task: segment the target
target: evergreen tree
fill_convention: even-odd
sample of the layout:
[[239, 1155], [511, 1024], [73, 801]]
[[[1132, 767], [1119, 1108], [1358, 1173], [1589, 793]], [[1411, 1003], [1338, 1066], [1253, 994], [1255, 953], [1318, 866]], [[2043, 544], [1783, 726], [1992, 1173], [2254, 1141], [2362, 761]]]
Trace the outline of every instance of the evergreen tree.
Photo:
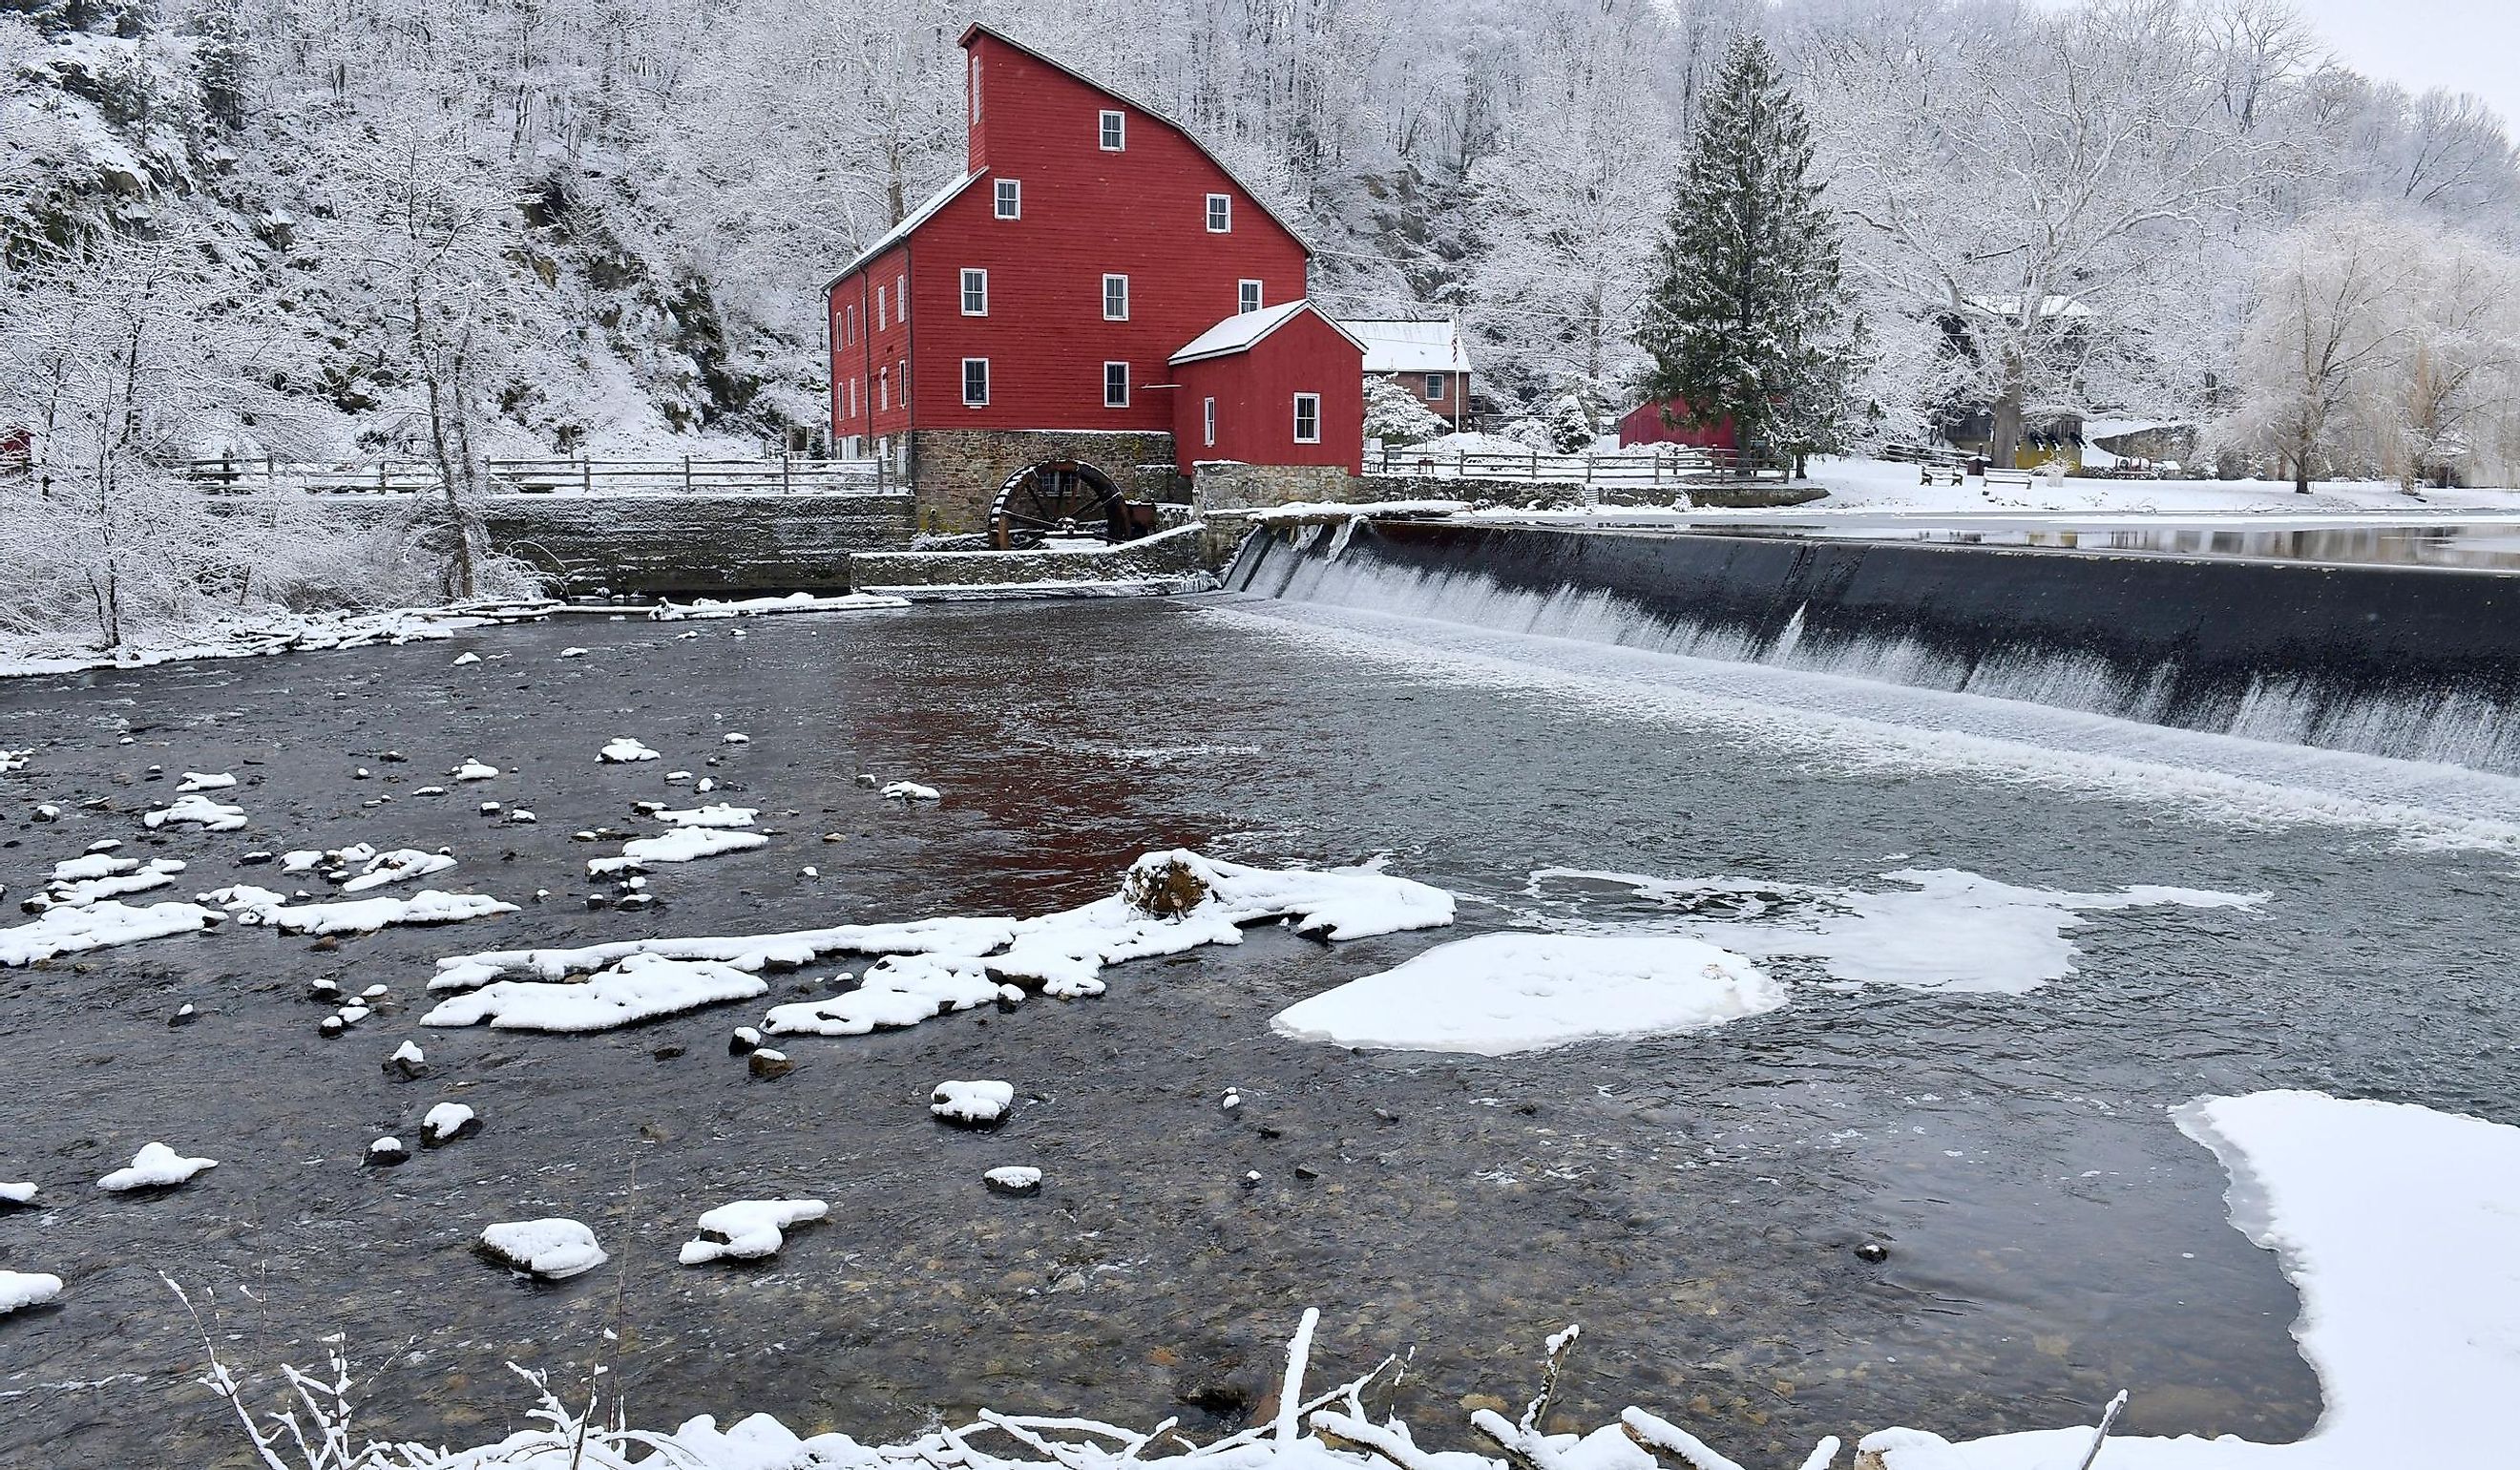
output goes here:
[[203, 0], [195, 13], [195, 26], [198, 36], [195, 52], [196, 78], [206, 114], [222, 127], [233, 130], [244, 126], [246, 103], [246, 65], [245, 44], [239, 22], [237, 0]]
[[1813, 152], [1809, 123], [1763, 40], [1736, 35], [1698, 118], [1658, 256], [1657, 278], [1636, 338], [1655, 359], [1646, 386], [1699, 428], [1731, 422], [1743, 452], [1792, 455], [1798, 474], [1808, 454], [1838, 448], [1852, 412], [1852, 386], [1865, 336], [1840, 277], [1838, 232], [1809, 173]]

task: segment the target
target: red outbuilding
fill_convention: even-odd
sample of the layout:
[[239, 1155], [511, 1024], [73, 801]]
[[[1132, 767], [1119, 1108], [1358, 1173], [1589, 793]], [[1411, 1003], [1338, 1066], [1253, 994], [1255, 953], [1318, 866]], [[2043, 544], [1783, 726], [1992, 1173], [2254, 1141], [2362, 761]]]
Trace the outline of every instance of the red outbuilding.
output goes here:
[[1660, 443], [1729, 451], [1737, 448], [1732, 422], [1727, 419], [1707, 427], [1693, 426], [1689, 422], [1686, 405], [1676, 398], [1649, 399], [1629, 412], [1618, 422], [1618, 435], [1621, 446]]
[[[1171, 364], [1219, 324], [1303, 301], [1310, 252], [1305, 243], [1185, 129], [1153, 111], [982, 24], [966, 29], [968, 169], [839, 272], [828, 290], [833, 439], [843, 448], [882, 456], [915, 485], [929, 523], [968, 529], [1002, 486], [1033, 466], [1084, 466], [1126, 485], [1226, 452], [1172, 439], [1187, 411]], [[1354, 340], [1307, 311], [1300, 330], [1268, 334], [1269, 350], [1202, 358], [1200, 397], [1220, 398], [1220, 436], [1241, 435], [1260, 463], [1341, 464], [1354, 470], [1361, 456], [1361, 356]], [[1227, 381], [1245, 371], [1282, 386], [1282, 434], [1263, 435], [1262, 383]], [[1319, 397], [1318, 440], [1296, 438], [1295, 382]]]
[[1363, 454], [1363, 342], [1302, 300], [1228, 317], [1171, 357], [1175, 404], [1174, 437], [1179, 468], [1187, 473], [1201, 460], [1281, 466], [1317, 466], [1358, 470]]

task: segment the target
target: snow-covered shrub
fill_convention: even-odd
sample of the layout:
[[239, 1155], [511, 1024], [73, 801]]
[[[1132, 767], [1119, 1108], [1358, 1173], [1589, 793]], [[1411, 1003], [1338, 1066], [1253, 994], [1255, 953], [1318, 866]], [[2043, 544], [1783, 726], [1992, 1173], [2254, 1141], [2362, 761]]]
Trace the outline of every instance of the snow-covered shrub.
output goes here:
[[1369, 375], [1365, 379], [1365, 436], [1394, 447], [1419, 444], [1446, 432], [1449, 426], [1443, 418], [1427, 408], [1421, 399], [1388, 378]]

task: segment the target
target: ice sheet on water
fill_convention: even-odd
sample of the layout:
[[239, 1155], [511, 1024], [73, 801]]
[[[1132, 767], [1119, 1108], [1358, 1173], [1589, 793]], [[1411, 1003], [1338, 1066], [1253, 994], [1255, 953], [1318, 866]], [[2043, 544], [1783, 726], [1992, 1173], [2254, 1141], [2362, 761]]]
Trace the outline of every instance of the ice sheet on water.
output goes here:
[[31, 922], [0, 930], [0, 967], [27, 964], [37, 960], [138, 941], [199, 931], [215, 923], [222, 917], [216, 911], [177, 901], [133, 908], [108, 899], [84, 908], [63, 905], [48, 910]]
[[1576, 935], [1508, 932], [1479, 936], [1436, 947], [1391, 969], [1360, 978], [1281, 1011], [1271, 1023], [1282, 1035], [1343, 1046], [1501, 1055], [1595, 1039], [1704, 1029], [1785, 1005], [1787, 989], [1741, 956], [1680, 934]]
[[660, 754], [634, 737], [628, 736], [615, 736], [599, 750], [599, 759], [601, 763], [623, 764], [657, 760]]
[[195, 773], [189, 772], [184, 774], [176, 788], [179, 794], [233, 787], [239, 782], [231, 773]]
[[110, 1173], [98, 1180], [98, 1187], [109, 1191], [123, 1192], [144, 1188], [168, 1187], [183, 1183], [199, 1174], [217, 1165], [218, 1160], [202, 1157], [186, 1157], [159, 1141], [151, 1141], [139, 1150], [130, 1165]]
[[586, 866], [590, 875], [633, 871], [654, 864], [678, 864], [767, 845], [769, 838], [761, 834], [700, 825], [680, 826], [661, 835], [625, 841], [619, 856], [590, 860]]
[[[2508, 1402], [2520, 1374], [2520, 1270], [2513, 1265], [2513, 1222], [2520, 1219], [2520, 1129], [2415, 1106], [2286, 1091], [2201, 1099], [2176, 1114], [2182, 1129], [2215, 1150], [2232, 1176], [2233, 1224], [2276, 1254], [2302, 1299], [2294, 1334], [2321, 1382], [2326, 1408], [2310, 1437], [2291, 1444], [2111, 1435], [2096, 1463], [2112, 1470], [2361, 1470], [2372, 1466], [2455, 1466], [2508, 1463], [2511, 1454]], [[1862, 1443], [1889, 1470], [2037, 1470], [2080, 1464], [2093, 1438], [2089, 1427], [2001, 1435], [1958, 1444], [1912, 1429], [1884, 1430]]]
[[712, 803], [692, 809], [670, 810], [659, 809], [654, 814], [657, 820], [670, 825], [695, 828], [735, 828], [751, 826], [759, 809]]
[[144, 864], [138, 860], [112, 857], [110, 853], [97, 853], [57, 864], [42, 902], [85, 908], [104, 900], [169, 886], [187, 866], [180, 860], [153, 859]]
[[731, 1001], [754, 999], [767, 992], [767, 984], [759, 976], [720, 961], [676, 959], [646, 954], [631, 954], [581, 981], [498, 981], [440, 1002], [422, 1019], [425, 1025], [448, 1027], [474, 1025], [484, 1021], [499, 1029], [574, 1033], [600, 1031]]
[[1113, 896], [1077, 908], [1024, 919], [956, 916], [901, 923], [855, 924], [752, 936], [633, 940], [580, 948], [489, 952], [441, 958], [431, 990], [467, 990], [516, 974], [553, 980], [601, 968], [632, 955], [717, 960], [748, 972], [772, 963], [800, 965], [839, 953], [888, 957], [869, 967], [856, 989], [827, 999], [775, 1007], [765, 1028], [774, 1032], [842, 1035], [907, 1025], [1006, 998], [1010, 981], [1026, 981], [1054, 995], [1100, 995], [1103, 965], [1239, 941], [1241, 925], [1291, 917], [1300, 931], [1335, 941], [1451, 923], [1455, 913], [1452, 894], [1368, 867], [1330, 869], [1263, 869], [1174, 850], [1147, 854], [1131, 866]]
[[785, 1231], [796, 1225], [825, 1218], [829, 1212], [828, 1202], [818, 1199], [773, 1199], [769, 1200], [739, 1200], [702, 1213], [697, 1223], [703, 1236], [686, 1243], [679, 1252], [680, 1265], [697, 1266], [720, 1259], [758, 1260], [777, 1254], [785, 1245]]
[[1957, 869], [1900, 869], [1882, 875], [1905, 889], [1879, 891], [1738, 878], [1670, 878], [1632, 873], [1552, 868], [1535, 871], [1528, 892], [1535, 898], [1585, 888], [1620, 889], [1676, 917], [1688, 934], [1755, 958], [1803, 960], [1818, 964], [1836, 980], [1929, 991], [2023, 994], [2074, 972], [2077, 948], [2066, 935], [2093, 913], [2161, 906], [2253, 911], [2272, 895], [2135, 884], [2109, 892], [2079, 892], [2023, 887]]
[[401, 849], [376, 855], [366, 861], [364, 871], [340, 884], [342, 892], [363, 892], [388, 884], [440, 871], [456, 866], [457, 860], [453, 856], [413, 849]]
[[145, 813], [143, 820], [146, 825], [155, 828], [169, 824], [195, 824], [207, 831], [237, 830], [248, 824], [243, 808], [221, 804], [198, 793], [180, 795], [166, 807]]
[[273, 926], [284, 932], [323, 935], [369, 932], [394, 925], [436, 925], [518, 912], [518, 906], [481, 895], [456, 894], [427, 888], [408, 896], [389, 896], [323, 903], [293, 904], [276, 891], [248, 884], [238, 884], [198, 895], [202, 902], [220, 906], [238, 916], [241, 922]]

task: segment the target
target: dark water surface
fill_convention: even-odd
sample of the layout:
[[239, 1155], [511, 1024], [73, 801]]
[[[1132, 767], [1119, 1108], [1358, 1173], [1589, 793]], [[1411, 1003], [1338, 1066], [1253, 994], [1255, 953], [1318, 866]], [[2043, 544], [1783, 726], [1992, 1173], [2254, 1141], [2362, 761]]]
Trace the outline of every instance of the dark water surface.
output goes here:
[[[2390, 852], [2368, 833], [2191, 824], [2145, 806], [1954, 777], [1840, 776], [1716, 736], [1344, 659], [1299, 637], [1176, 604], [1023, 604], [676, 626], [580, 619], [425, 646], [0, 684], [0, 747], [37, 747], [0, 788], [0, 876], [13, 900], [98, 838], [193, 863], [175, 897], [274, 872], [234, 864], [250, 848], [451, 846], [462, 865], [425, 885], [547, 901], [509, 917], [343, 940], [337, 951], [238, 926], [0, 973], [0, 1179], [37, 1179], [42, 1207], [0, 1218], [0, 1265], [68, 1278], [60, 1308], [0, 1321], [0, 1465], [247, 1463], [197, 1372], [202, 1343], [157, 1272], [216, 1293], [219, 1350], [240, 1369], [317, 1362], [330, 1333], [371, 1373], [366, 1431], [442, 1443], [484, 1442], [522, 1422], [512, 1359], [576, 1384], [601, 1356], [642, 1425], [770, 1409], [794, 1428], [888, 1438], [980, 1405], [1217, 1429], [1262, 1404], [1300, 1309], [1324, 1309], [1320, 1374], [1417, 1350], [1398, 1406], [1438, 1443], [1460, 1443], [1464, 1395], [1527, 1396], [1541, 1337], [1570, 1320], [1587, 1328], [1564, 1406], [1588, 1424], [1646, 1403], [1745, 1458], [1799, 1454], [1817, 1436], [1916, 1421], [1955, 1435], [2074, 1422], [2125, 1386], [2130, 1430], [2296, 1438], [2316, 1419], [2318, 1387], [2287, 1337], [2296, 1302], [2274, 1264], [2226, 1224], [2219, 1166], [2163, 1113], [2196, 1094], [2296, 1085], [2520, 1118], [2507, 1028], [2503, 860]], [[2022, 884], [2089, 891], [2136, 881], [2274, 893], [2262, 913], [2154, 909], [2099, 913], [2076, 933], [2080, 972], [2022, 998], [1800, 987], [1789, 1008], [1715, 1031], [1493, 1059], [1346, 1051], [1274, 1037], [1276, 1009], [1445, 941], [1530, 915], [1525, 875], [1544, 866], [1873, 886], [1887, 869], [1953, 867]], [[751, 1003], [584, 1038], [419, 1028], [432, 959], [476, 949], [1056, 908], [1102, 896], [1138, 852], [1178, 844], [1255, 860], [1346, 861], [1388, 852], [1395, 870], [1467, 894], [1458, 927], [1324, 948], [1267, 928], [1241, 946], [1109, 969], [1106, 998], [965, 1014], [881, 1038], [792, 1041], [793, 1075], [753, 1083], [724, 1044]], [[655, 872], [656, 912], [588, 912], [580, 826], [626, 826], [677, 767], [711, 776], [779, 834], [768, 848]], [[683, 1270], [672, 1258], [702, 1209], [772, 1194], [826, 1197], [833, 1211], [760, 1268]], [[622, 1269], [533, 1288], [472, 1254], [483, 1224], [549, 1214], [587, 1221]], [[248, 831], [149, 835], [137, 818], [185, 770], [236, 772]], [[363, 1146], [449, 1097], [481, 1111], [483, 1134], [386, 1173], [359, 1167]], [[944, 1132], [923, 1109], [936, 1081], [1004, 1077], [1025, 1100], [994, 1136]], [[223, 1163], [160, 1197], [103, 1196], [90, 1183], [152, 1138]], [[320, 1039], [307, 981], [393, 987], [386, 1008], [342, 1040]], [[942, 787], [942, 806], [903, 810], [851, 783], [860, 770]], [[1018, 1162], [1046, 1170], [1039, 1198], [993, 1198], [980, 1173]], [[470, 755], [505, 773], [438, 799], [410, 795]], [[428, 1047], [430, 1078], [390, 1084], [379, 1064], [407, 1036]], [[598, 766], [612, 735], [643, 738], [663, 762]], [[823, 966], [774, 979], [774, 1000], [828, 990]], [[476, 816], [482, 798], [532, 808], [532, 827]]]

